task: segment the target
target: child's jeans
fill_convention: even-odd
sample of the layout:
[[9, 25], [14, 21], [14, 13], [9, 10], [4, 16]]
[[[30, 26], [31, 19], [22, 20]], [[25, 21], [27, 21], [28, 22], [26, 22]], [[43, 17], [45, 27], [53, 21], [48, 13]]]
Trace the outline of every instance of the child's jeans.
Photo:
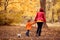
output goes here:
[[27, 36], [29, 36], [29, 30], [27, 30], [26, 35]]

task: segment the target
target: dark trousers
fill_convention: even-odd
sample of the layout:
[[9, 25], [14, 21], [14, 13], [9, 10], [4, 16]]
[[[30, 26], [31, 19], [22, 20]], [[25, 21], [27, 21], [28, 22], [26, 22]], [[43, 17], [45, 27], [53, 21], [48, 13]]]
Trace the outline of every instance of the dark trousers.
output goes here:
[[26, 35], [27, 36], [29, 36], [29, 30], [27, 30]]
[[43, 23], [44, 22], [37, 22], [37, 27], [38, 25], [36, 34], [39, 36], [41, 35], [41, 31]]

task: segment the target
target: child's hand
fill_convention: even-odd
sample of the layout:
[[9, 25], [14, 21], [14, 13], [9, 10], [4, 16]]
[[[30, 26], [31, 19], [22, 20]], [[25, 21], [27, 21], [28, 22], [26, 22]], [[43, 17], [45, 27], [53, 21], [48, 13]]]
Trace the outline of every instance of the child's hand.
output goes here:
[[36, 23], [36, 21], [33, 22]]
[[35, 21], [30, 24], [32, 25], [36, 23], [37, 22]]

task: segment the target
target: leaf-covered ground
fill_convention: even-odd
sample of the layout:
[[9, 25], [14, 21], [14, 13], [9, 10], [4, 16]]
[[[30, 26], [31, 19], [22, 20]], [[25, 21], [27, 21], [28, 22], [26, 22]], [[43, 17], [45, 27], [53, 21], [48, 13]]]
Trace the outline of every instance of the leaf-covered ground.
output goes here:
[[[37, 28], [36, 27], [32, 27], [32, 30], [30, 32], [30, 37], [27, 37], [25, 34], [26, 30], [25, 27], [21, 26], [0, 26], [0, 40], [60, 40], [60, 29], [55, 27], [56, 28], [50, 28], [50, 26], [47, 30], [47, 28], [42, 28], [42, 32], [40, 37], [36, 37], [36, 30]], [[17, 34], [21, 34], [21, 35], [20, 39], [17, 35]]]

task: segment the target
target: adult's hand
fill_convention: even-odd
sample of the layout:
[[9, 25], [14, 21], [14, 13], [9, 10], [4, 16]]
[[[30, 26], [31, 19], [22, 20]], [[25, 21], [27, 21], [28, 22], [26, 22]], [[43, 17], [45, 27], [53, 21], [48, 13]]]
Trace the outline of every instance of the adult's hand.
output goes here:
[[43, 25], [44, 28], [48, 28], [48, 24], [47, 26], [46, 22], [44, 22]]

